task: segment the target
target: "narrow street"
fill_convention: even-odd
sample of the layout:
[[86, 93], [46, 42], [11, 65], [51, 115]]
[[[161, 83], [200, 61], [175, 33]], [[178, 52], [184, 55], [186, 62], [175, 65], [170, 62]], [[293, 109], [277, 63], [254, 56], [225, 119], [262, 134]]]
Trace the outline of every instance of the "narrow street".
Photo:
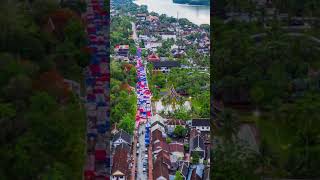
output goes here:
[[[134, 144], [135, 148], [136, 146], [136, 151], [132, 153], [136, 160], [134, 164], [137, 173], [135, 178], [139, 180], [144, 180], [152, 178], [152, 169], [149, 167], [152, 163], [152, 159], [150, 156], [150, 152], [148, 148], [147, 148], [150, 141], [150, 124], [148, 120], [152, 117], [151, 98], [152, 96], [148, 86], [146, 68], [144, 64], [142, 64], [141, 53], [141, 48], [138, 48], [137, 53], [136, 60], [137, 64], [136, 66], [137, 70], [137, 74], [138, 80], [136, 88], [137, 100], [136, 131], [137, 135], [133, 141], [138, 143]], [[134, 32], [135, 34], [135, 28], [133, 24]], [[133, 36], [136, 37], [136, 35]]]

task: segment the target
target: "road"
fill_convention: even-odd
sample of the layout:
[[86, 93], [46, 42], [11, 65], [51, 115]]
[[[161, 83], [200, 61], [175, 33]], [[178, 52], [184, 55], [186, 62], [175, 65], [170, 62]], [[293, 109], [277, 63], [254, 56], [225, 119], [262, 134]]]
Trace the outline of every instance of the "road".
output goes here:
[[[145, 124], [143, 124], [139, 126], [138, 140], [139, 146], [137, 149], [137, 151], [139, 154], [137, 156], [137, 180], [146, 180], [147, 178], [147, 171], [143, 172], [144, 165], [145, 163], [145, 167], [147, 167], [148, 163], [146, 157], [145, 159], [146, 152], [145, 154], [146, 150], [144, 135], [145, 133]], [[144, 168], [146, 169], [148, 168]]]

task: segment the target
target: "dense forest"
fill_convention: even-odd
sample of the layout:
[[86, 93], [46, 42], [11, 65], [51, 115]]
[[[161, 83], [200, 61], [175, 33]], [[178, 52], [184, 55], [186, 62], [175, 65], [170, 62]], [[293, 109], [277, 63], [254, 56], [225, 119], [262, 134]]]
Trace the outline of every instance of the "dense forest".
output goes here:
[[112, 124], [117, 124], [122, 129], [131, 134], [133, 133], [135, 127], [136, 105], [137, 100], [134, 88], [136, 83], [136, 69], [134, 65], [127, 63], [122, 63], [113, 59], [111, 62], [111, 89], [110, 93], [111, 101], [111, 120]]
[[[220, 0], [216, 11], [220, 13], [213, 20], [214, 24], [213, 41], [213, 56], [211, 66], [213, 93], [216, 103], [221, 102], [224, 106], [221, 112], [214, 112], [215, 142], [219, 142], [212, 151], [212, 175], [214, 179], [259, 179], [263, 177], [302, 178], [314, 178], [320, 176], [318, 169], [320, 160], [320, 126], [319, 121], [320, 79], [319, 68], [320, 58], [318, 31], [319, 8], [315, 9], [318, 1], [275, 1], [267, 6], [261, 6], [254, 5], [251, 9], [247, 9], [246, 1], [226, 1], [223, 5]], [[258, 149], [254, 151], [248, 146], [241, 143], [238, 134], [240, 127], [244, 124], [255, 127], [259, 135], [258, 144]], [[261, 14], [260, 7], [270, 11], [273, 6], [276, 10], [271, 14]], [[239, 14], [229, 14], [235, 11]], [[278, 18], [282, 14], [282, 19]]]
[[82, 75], [82, 70], [88, 63], [88, 54], [83, 50], [86, 44], [86, 40], [83, 23], [80, 15], [85, 9], [86, 5], [82, 3], [58, 3], [52, 0], [16, 1], [0, 1], [0, 123], [1, 127], [0, 134], [0, 175], [3, 180], [15, 179], [19, 180], [36, 179], [81, 179], [85, 148], [85, 113], [78, 96], [65, 85], [64, 80], [66, 79], [81, 83]]

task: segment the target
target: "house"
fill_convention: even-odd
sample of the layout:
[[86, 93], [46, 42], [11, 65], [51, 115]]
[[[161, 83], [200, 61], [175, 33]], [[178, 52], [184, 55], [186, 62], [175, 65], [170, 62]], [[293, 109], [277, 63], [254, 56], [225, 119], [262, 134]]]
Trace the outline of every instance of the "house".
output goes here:
[[151, 132], [152, 132], [158, 129], [159, 130], [164, 133], [165, 133], [165, 125], [159, 121], [155, 121], [155, 122], [151, 124]]
[[151, 22], [155, 22], [159, 21], [159, 18], [156, 16], [152, 16], [150, 15], [146, 17], [146, 20]]
[[186, 126], [186, 125], [185, 121], [181, 120], [173, 119], [171, 119], [167, 121], [167, 126], [168, 134], [172, 134], [173, 133], [175, 128], [179, 125], [185, 128]]
[[170, 152], [169, 151], [169, 146], [167, 142], [166, 143], [166, 139], [162, 138], [164, 139], [159, 139], [154, 141], [153, 144], [153, 145], [152, 149], [154, 154], [157, 154], [161, 152], [162, 151]]
[[155, 142], [157, 140], [162, 140], [166, 138], [165, 134], [161, 131], [158, 129], [157, 129], [153, 131], [152, 134], [152, 142]]
[[159, 122], [163, 124], [165, 123], [166, 119], [162, 117], [158, 114], [154, 114], [156, 115], [152, 116], [150, 120], [151, 124], [153, 124], [153, 123], [158, 121]]
[[189, 152], [191, 155], [191, 157], [194, 153], [198, 153], [198, 154], [200, 157], [200, 159], [205, 159], [206, 155], [206, 150], [205, 146], [204, 141], [200, 134], [196, 135], [195, 137], [191, 138], [190, 139], [190, 143]]
[[113, 157], [113, 163], [112, 167], [111, 180], [126, 180], [130, 174], [129, 167], [129, 152], [128, 148], [126, 144], [122, 143], [121, 145], [117, 146], [115, 153]]
[[147, 58], [149, 62], [155, 62], [160, 61], [160, 59], [156, 54], [152, 53], [152, 54], [147, 57], [149, 58]]
[[180, 166], [178, 171], [180, 172], [184, 180], [186, 180], [188, 176], [189, 168], [189, 166], [187, 162], [182, 162], [182, 164]]
[[150, 39], [148, 35], [139, 35], [139, 38], [138, 36], [139, 41], [148, 41]]
[[192, 119], [190, 125], [192, 128], [196, 128], [198, 131], [203, 132], [210, 132], [210, 119], [208, 118], [203, 118], [199, 119]]
[[143, 13], [138, 13], [140, 14], [136, 14], [136, 18], [139, 20], [143, 21], [146, 20], [147, 14]]
[[175, 42], [177, 38], [175, 34], [173, 33], [175, 32], [166, 32], [165, 34], [161, 34], [162, 41], [163, 40], [173, 39]]
[[169, 147], [170, 153], [173, 154], [171, 155], [176, 157], [170, 159], [183, 159], [184, 155], [184, 144], [179, 142], [173, 142], [169, 144]]
[[156, 160], [153, 166], [157, 168], [153, 168], [153, 180], [169, 180], [169, 170], [166, 164], [161, 161], [163, 160], [159, 159], [157, 160]]
[[146, 49], [149, 50], [156, 52], [158, 47], [161, 47], [162, 45], [162, 43], [161, 42], [157, 42], [147, 41], [148, 42], [144, 42], [146, 43], [144, 44]]
[[115, 147], [116, 148], [119, 144], [124, 143], [128, 144], [130, 147], [132, 143], [132, 138], [128, 133], [123, 130], [120, 130], [119, 132], [115, 134], [112, 141], [113, 147]]
[[181, 67], [181, 66], [180, 62], [176, 61], [156, 61], [158, 62], [153, 62], [154, 71], [160, 71], [164, 73], [166, 73], [170, 72], [170, 69], [173, 68], [177, 68]]
[[159, 160], [163, 162], [167, 167], [169, 169], [171, 168], [170, 153], [166, 151], [160, 151], [155, 157], [156, 161]]
[[115, 51], [117, 55], [117, 56], [121, 57], [125, 57], [128, 58], [129, 54], [129, 45], [116, 45], [114, 51], [115, 49]]

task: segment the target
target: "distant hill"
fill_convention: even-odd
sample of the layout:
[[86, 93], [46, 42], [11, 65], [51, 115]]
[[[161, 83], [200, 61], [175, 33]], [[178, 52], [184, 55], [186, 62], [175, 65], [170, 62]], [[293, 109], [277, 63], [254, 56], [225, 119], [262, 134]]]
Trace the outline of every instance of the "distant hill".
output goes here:
[[173, 0], [174, 3], [184, 4], [197, 5], [210, 5], [210, 0]]

